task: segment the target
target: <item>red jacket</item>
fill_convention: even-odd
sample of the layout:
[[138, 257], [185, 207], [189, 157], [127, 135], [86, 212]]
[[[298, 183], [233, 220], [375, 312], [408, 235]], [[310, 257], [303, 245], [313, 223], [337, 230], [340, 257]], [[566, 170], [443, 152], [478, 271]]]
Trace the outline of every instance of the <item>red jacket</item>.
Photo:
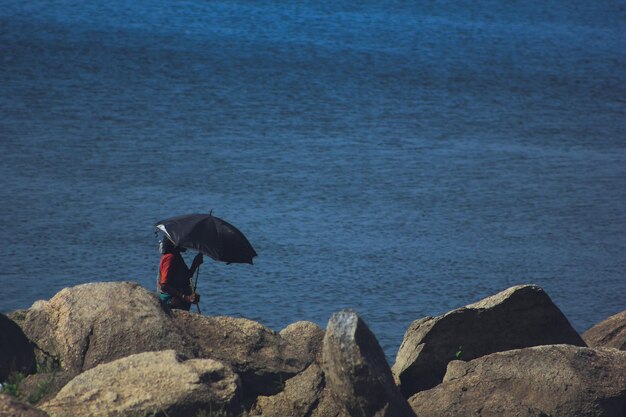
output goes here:
[[168, 285], [187, 295], [191, 294], [191, 286], [190, 279], [192, 275], [180, 253], [168, 253], [161, 256], [160, 267], [159, 286]]

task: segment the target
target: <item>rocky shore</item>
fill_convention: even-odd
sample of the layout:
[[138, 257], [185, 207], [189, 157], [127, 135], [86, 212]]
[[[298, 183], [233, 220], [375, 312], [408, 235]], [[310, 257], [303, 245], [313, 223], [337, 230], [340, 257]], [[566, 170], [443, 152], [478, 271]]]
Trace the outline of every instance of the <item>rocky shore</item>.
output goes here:
[[348, 309], [332, 314], [325, 330], [311, 322], [296, 322], [278, 333], [256, 322], [242, 318], [206, 316], [164, 308], [155, 294], [133, 282], [90, 283], [64, 289], [47, 301], [37, 301], [31, 308], [0, 316], [0, 417], [36, 416], [213, 417], [239, 416], [292, 417], [461, 417], [465, 416], [500, 417], [626, 417], [626, 310], [579, 335], [541, 287], [523, 284], [437, 317], [419, 318], [408, 327], [394, 364], [390, 367], [376, 338], [357, 313]]

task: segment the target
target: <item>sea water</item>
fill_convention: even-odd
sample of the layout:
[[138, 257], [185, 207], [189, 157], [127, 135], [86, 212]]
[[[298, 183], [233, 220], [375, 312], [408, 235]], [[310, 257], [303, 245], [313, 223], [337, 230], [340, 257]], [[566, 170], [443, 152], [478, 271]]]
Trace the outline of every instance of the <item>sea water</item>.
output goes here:
[[88, 282], [134, 280], [154, 290], [159, 256], [153, 223], [169, 216], [210, 210], [243, 230], [259, 254], [254, 266], [220, 264], [207, 259], [201, 268], [198, 286], [203, 314], [248, 317], [278, 331], [292, 322], [308, 319], [324, 327], [333, 311], [352, 307], [365, 319], [392, 361], [409, 323], [424, 316], [441, 314], [517, 284], [532, 283], [542, 286], [580, 332], [626, 306], [626, 5], [618, 1], [352, 1], [116, 0], [93, 2], [0, 0], [0, 188], [2, 240], [0, 312], [8, 312], [51, 297], [62, 288]]

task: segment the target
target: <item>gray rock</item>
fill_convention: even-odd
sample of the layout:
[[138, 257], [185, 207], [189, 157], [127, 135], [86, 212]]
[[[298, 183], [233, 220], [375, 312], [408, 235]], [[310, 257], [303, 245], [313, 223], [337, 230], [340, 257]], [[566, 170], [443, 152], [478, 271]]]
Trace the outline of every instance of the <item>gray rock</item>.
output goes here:
[[323, 376], [320, 367], [312, 364], [305, 371], [290, 379], [286, 383], [283, 391], [273, 396], [262, 396], [258, 397], [252, 413], [269, 417], [296, 416], [309, 416], [319, 400], [324, 384]]
[[6, 394], [0, 394], [0, 417], [48, 417], [47, 413], [43, 411], [22, 402]]
[[27, 374], [34, 372], [36, 368], [35, 356], [33, 346], [19, 326], [6, 316], [0, 313], [0, 382], [5, 381], [12, 372]]
[[626, 352], [610, 349], [597, 350], [569, 345], [551, 345], [534, 347], [491, 354], [468, 362], [454, 361], [450, 363], [443, 383], [430, 390], [417, 393], [409, 401], [416, 414], [421, 417], [442, 417], [471, 416], [494, 417], [510, 416], [525, 417], [622, 417], [626, 416]]
[[458, 355], [464, 360], [471, 360], [491, 353], [533, 346], [564, 343], [581, 346], [585, 346], [584, 342], [562, 313], [540, 287], [532, 285], [522, 285], [513, 287], [479, 302], [452, 311], [437, 317], [429, 317], [413, 322], [406, 332], [392, 369], [397, 382], [401, 387], [403, 394], [408, 397], [419, 391], [430, 389], [441, 382], [445, 373], [447, 364]]
[[259, 396], [250, 413], [253, 416], [275, 417], [296, 416], [319, 417], [350, 417], [349, 413], [341, 403], [325, 386], [325, 380], [323, 372], [319, 364], [313, 363], [304, 371], [286, 382], [284, 390], [275, 396]]
[[180, 330], [186, 333], [191, 342], [198, 348], [197, 357], [216, 359], [228, 364], [239, 374], [242, 380], [243, 391], [246, 401], [252, 401], [259, 395], [274, 395], [283, 389], [285, 381], [305, 369], [313, 360], [308, 354], [304, 354], [285, 340], [280, 335], [257, 322], [243, 318], [203, 316], [182, 311], [173, 311], [175, 321]]
[[589, 346], [594, 347], [602, 347], [613, 348], [621, 350], [626, 350], [626, 310], [614, 315], [601, 322], [584, 332], [582, 337]]
[[384, 354], [374, 335], [356, 313], [350, 310], [344, 310], [334, 314], [329, 321], [323, 343], [323, 368], [328, 388], [348, 410], [351, 416], [358, 417], [393, 417], [414, 416], [408, 404], [396, 387]]
[[64, 289], [48, 301], [39, 301], [30, 308], [21, 322], [24, 332], [46, 355], [43, 360], [54, 358], [59, 361], [62, 369], [71, 377], [98, 365], [139, 352], [174, 349], [191, 357], [192, 349], [185, 341], [185, 337], [175, 325], [155, 294], [133, 282], [107, 282], [86, 284]]
[[341, 400], [330, 389], [326, 388], [321, 393], [319, 402], [309, 417], [352, 417]]
[[53, 417], [76, 416], [106, 416], [127, 417], [156, 414], [172, 417], [186, 417], [196, 414], [199, 410], [210, 411], [222, 411], [237, 415], [241, 410], [238, 400], [239, 394], [239, 378], [227, 365], [210, 359], [196, 359], [184, 360], [173, 350], [158, 352], [144, 352], [101, 365], [86, 371], [74, 378], [51, 400], [42, 404], [41, 408]]

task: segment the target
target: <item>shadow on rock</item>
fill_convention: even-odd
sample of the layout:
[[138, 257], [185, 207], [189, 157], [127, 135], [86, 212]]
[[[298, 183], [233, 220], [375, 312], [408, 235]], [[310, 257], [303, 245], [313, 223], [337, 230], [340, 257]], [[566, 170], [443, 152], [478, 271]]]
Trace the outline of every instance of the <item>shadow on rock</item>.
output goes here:
[[562, 417], [622, 417], [626, 415], [626, 352], [610, 349], [599, 350], [569, 345], [548, 345], [496, 353], [467, 362], [454, 361], [449, 364], [443, 383], [430, 390], [423, 391], [410, 398], [410, 403], [419, 417], [439, 417], [480, 415], [484, 417], [516, 416], [523, 417], [539, 416]]

